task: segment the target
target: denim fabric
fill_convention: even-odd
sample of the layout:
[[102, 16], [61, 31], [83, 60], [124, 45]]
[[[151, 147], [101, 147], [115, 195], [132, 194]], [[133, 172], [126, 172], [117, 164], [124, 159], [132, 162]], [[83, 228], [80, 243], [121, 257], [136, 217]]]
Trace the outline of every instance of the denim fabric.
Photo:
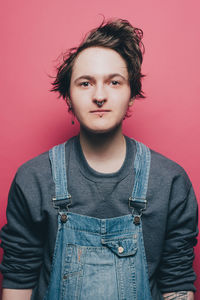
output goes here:
[[141, 215], [147, 204], [146, 197], [150, 165], [150, 151], [143, 143], [136, 142], [137, 150], [134, 163], [135, 180], [132, 194], [128, 201], [133, 210], [133, 214], [123, 216], [114, 218], [102, 219], [81, 215], [69, 212], [70, 204], [73, 200], [67, 189], [67, 183], [65, 163], [65, 144], [59, 145], [50, 150], [49, 154], [51, 162], [53, 176], [56, 187], [53, 200], [55, 208], [58, 208], [58, 229], [53, 260], [49, 286], [44, 300], [61, 300], [68, 299], [91, 300], [96, 299], [115, 300], [131, 300], [135, 299], [142, 300], [151, 300], [146, 260], [143, 239]]

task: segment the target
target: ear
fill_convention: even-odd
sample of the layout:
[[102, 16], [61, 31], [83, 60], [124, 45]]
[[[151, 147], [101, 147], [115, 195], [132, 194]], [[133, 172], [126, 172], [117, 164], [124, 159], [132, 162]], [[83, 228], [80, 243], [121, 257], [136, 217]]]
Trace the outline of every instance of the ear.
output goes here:
[[135, 99], [135, 97], [132, 97], [129, 101], [129, 102], [128, 106], [131, 107], [132, 106]]
[[72, 103], [69, 97], [68, 98], [67, 96], [66, 101], [70, 109], [72, 109]]

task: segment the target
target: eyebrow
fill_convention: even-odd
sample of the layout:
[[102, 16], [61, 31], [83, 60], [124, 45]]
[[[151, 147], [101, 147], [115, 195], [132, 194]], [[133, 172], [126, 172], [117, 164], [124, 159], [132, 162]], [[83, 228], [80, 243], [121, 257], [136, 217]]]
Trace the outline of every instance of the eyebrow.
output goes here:
[[[113, 79], [111, 78], [116, 77], [118, 76], [122, 78], [123, 80], [127, 81], [127, 79], [122, 75], [118, 73], [112, 73], [114, 74], [110, 74], [103, 77], [106, 77], [108, 79]], [[93, 80], [95, 77], [88, 75], [83, 75], [79, 77], [74, 80], [75, 83], [81, 79], [84, 79]]]

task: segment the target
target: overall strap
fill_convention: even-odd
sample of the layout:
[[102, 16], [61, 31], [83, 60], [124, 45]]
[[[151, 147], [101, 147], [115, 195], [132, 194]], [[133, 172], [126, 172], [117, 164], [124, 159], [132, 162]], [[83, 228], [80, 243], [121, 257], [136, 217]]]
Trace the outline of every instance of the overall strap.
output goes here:
[[65, 143], [54, 146], [53, 148], [49, 150], [49, 157], [50, 159], [53, 178], [55, 185], [55, 197], [52, 198], [54, 207], [56, 208], [60, 208], [64, 206], [65, 206], [66, 209], [71, 202], [68, 200], [66, 203], [66, 199], [71, 199], [71, 195], [68, 193], [67, 184], [66, 163], [65, 153], [65, 149], [66, 141]]
[[150, 167], [151, 160], [151, 156], [150, 149], [146, 146], [140, 142], [135, 141], [136, 143], [136, 150], [137, 148], [134, 164], [134, 168], [135, 176], [134, 185], [132, 193], [132, 195], [129, 199], [129, 206], [133, 209], [134, 221], [135, 224], [139, 224], [142, 213], [146, 208], [147, 203], [146, 194], [147, 196], [148, 183]]

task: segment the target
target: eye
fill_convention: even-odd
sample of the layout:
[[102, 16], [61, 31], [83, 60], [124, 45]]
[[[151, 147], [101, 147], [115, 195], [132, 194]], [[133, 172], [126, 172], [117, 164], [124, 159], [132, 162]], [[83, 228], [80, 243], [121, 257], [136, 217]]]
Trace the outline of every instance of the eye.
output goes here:
[[81, 82], [80, 85], [80, 86], [87, 87], [88, 87], [90, 83], [87, 81], [83, 81], [85, 82]]
[[116, 80], [112, 80], [114, 81], [111, 81], [111, 84], [115, 86], [118, 85], [120, 85], [120, 82]]

